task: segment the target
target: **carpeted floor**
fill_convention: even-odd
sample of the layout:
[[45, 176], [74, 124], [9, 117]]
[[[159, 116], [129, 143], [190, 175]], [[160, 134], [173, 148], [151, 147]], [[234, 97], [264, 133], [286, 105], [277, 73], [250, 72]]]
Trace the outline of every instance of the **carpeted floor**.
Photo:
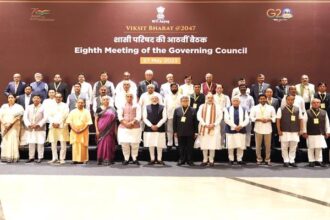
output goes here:
[[307, 163], [299, 163], [297, 168], [284, 168], [281, 164], [277, 163], [270, 167], [264, 166], [258, 166], [254, 163], [249, 163], [243, 167], [236, 165], [230, 166], [226, 163], [218, 163], [213, 167], [201, 167], [198, 162], [195, 167], [184, 166], [178, 167], [175, 162], [166, 162], [166, 166], [162, 166], [158, 165], [152, 166], [147, 165], [147, 162], [142, 161], [140, 166], [129, 164], [127, 167], [118, 162], [110, 166], [99, 166], [93, 161], [86, 165], [73, 165], [69, 163], [62, 165], [50, 165], [45, 162], [38, 164], [26, 164], [22, 161], [16, 164], [8, 164], [2, 163], [0, 166], [0, 175], [78, 175], [101, 176], [157, 176], [208, 177], [293, 177], [302, 178], [306, 177], [311, 178], [330, 178], [330, 167], [325, 168], [317, 167], [313, 168], [307, 167]]

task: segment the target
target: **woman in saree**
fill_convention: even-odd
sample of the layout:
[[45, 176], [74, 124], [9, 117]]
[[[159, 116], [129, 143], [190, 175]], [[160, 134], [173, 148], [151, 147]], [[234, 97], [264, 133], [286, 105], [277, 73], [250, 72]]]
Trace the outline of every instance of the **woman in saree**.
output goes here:
[[10, 94], [8, 96], [8, 104], [3, 104], [0, 110], [1, 132], [2, 136], [1, 151], [1, 161], [4, 162], [10, 163], [14, 162], [18, 162], [19, 158], [19, 141], [21, 125], [21, 119], [24, 113], [24, 108], [20, 105], [15, 103], [16, 99], [14, 95]]
[[97, 139], [97, 164], [100, 165], [103, 163], [103, 165], [108, 165], [113, 164], [115, 149], [116, 139], [115, 141], [116, 133], [116, 125], [117, 117], [115, 109], [109, 105], [110, 101], [110, 96], [104, 96], [101, 101], [102, 105], [97, 109], [95, 116], [96, 137]]

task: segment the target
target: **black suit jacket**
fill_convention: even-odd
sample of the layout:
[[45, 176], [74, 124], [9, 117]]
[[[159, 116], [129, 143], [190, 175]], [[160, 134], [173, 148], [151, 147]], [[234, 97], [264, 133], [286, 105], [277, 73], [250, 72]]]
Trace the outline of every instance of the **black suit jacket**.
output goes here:
[[70, 93], [69, 94], [69, 89], [67, 84], [63, 82], [62, 81], [60, 85], [57, 90], [58, 91], [56, 91], [55, 87], [54, 82], [50, 83], [48, 85], [48, 90], [55, 90], [55, 91], [61, 93], [63, 98], [63, 102], [66, 102], [67, 98], [68, 97]]
[[320, 102], [325, 104], [325, 109], [323, 110], [327, 111], [328, 117], [330, 117], [330, 93], [326, 93], [325, 99], [323, 101], [320, 95], [318, 94], [320, 93], [315, 93], [314, 97], [319, 99], [322, 101]]
[[198, 123], [197, 119], [196, 112], [192, 107], [187, 107], [189, 108], [184, 116], [186, 117], [186, 118], [185, 122], [181, 122], [181, 119], [183, 115], [182, 107], [179, 107], [175, 109], [173, 119], [173, 130], [175, 134], [176, 132], [178, 136], [194, 136], [195, 133], [198, 133]]
[[[251, 88], [250, 89], [250, 94], [253, 98], [255, 103], [258, 103], [259, 91], [259, 85], [257, 82], [256, 84], [252, 84]], [[264, 94], [266, 89], [269, 88], [270, 88], [270, 84], [266, 83], [263, 83], [262, 86], [262, 94]]]
[[199, 97], [195, 102], [194, 95], [191, 95], [190, 100], [190, 105], [192, 108], [194, 104], [197, 104], [197, 108], [194, 110], [197, 112], [200, 106], [205, 103], [205, 95], [201, 93], [199, 96]]
[[[16, 99], [17, 104], [21, 105], [25, 110], [25, 94], [22, 95], [21, 94], [17, 100]], [[29, 105], [32, 104], [32, 94], [30, 100]]]
[[15, 84], [13, 81], [9, 83], [6, 88], [4, 92], [4, 93], [7, 97], [10, 94], [15, 94], [13, 95], [18, 96], [24, 94], [25, 86], [26, 88], [26, 83], [21, 81], [20, 82], [18, 85], [16, 93], [15, 92]]
[[282, 98], [283, 100], [284, 95], [286, 95], [288, 91], [288, 87], [290, 86], [287, 85], [284, 87], [280, 85], [279, 85], [275, 87], [275, 91], [274, 95], [276, 99], [277, 98], [281, 103]]

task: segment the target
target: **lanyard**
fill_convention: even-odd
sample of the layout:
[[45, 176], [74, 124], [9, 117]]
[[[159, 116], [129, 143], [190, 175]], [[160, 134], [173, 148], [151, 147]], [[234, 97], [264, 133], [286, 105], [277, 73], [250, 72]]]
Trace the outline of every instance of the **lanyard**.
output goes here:
[[320, 111], [317, 112], [319, 113], [315, 113], [315, 112], [312, 108], [311, 110], [312, 112], [317, 119], [320, 113]]
[[184, 117], [187, 112], [189, 108], [188, 106], [184, 112], [184, 110], [182, 106], [182, 112]]
[[54, 86], [56, 93], [61, 84], [61, 82], [59, 82], [59, 83], [56, 87], [56, 83], [54, 83]]
[[289, 107], [288, 109], [288, 106], [286, 106], [287, 110], [293, 115], [294, 115], [293, 109], [292, 107], [292, 111]]

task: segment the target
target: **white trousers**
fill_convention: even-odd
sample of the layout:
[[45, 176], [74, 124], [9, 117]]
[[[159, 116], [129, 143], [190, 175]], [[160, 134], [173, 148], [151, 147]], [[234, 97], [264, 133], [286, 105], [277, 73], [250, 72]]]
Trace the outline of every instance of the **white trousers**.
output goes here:
[[309, 162], [314, 162], [316, 161], [321, 163], [323, 159], [322, 154], [322, 148], [308, 148], [308, 158]]
[[[155, 159], [155, 149], [156, 147], [149, 147], [150, 159], [152, 161], [156, 160]], [[162, 152], [163, 148], [161, 148], [157, 147], [157, 158], [158, 161], [162, 161]]]
[[174, 138], [175, 146], [178, 146], [178, 138], [175, 138], [174, 136], [173, 127], [173, 119], [168, 119], [167, 122], [166, 128], [167, 134], [166, 132], [167, 136], [167, 146], [173, 146], [173, 138]]
[[[244, 150], [239, 148], [236, 148], [236, 153], [237, 159], [238, 162], [242, 161], [243, 156], [244, 154]], [[235, 151], [234, 147], [233, 149], [228, 149], [228, 153], [229, 161], [234, 161], [234, 149]]]
[[131, 156], [134, 162], [137, 158], [138, 154], [139, 144], [137, 143], [122, 143], [122, 150], [125, 162], [126, 161], [128, 161], [130, 157]]
[[[61, 145], [60, 152], [60, 160], [63, 161], [65, 160], [66, 156], [67, 145], [65, 141], [60, 141], [60, 147]], [[52, 142], [51, 144], [52, 156], [52, 160], [54, 161], [58, 160], [58, 155], [57, 142]]]
[[293, 141], [283, 142], [282, 140], [281, 144], [281, 148], [282, 156], [284, 163], [293, 163], [295, 162], [296, 152], [298, 142]]
[[43, 159], [44, 155], [44, 144], [34, 144], [35, 143], [31, 144], [30, 142], [29, 147], [29, 159], [34, 159], [35, 157], [36, 145], [37, 145], [38, 159]]
[[215, 150], [203, 150], [203, 162], [206, 163], [209, 161], [211, 163], [215, 162], [214, 161], [215, 154]]

